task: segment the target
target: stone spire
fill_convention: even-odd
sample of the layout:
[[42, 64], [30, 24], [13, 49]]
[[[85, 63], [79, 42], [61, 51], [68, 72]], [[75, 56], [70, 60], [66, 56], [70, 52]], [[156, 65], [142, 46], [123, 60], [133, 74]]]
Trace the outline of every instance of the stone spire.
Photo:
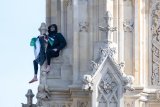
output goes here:
[[32, 102], [34, 95], [31, 89], [30, 88], [25, 96], [27, 97], [27, 104], [23, 104], [22, 102], [22, 107], [36, 107], [36, 104], [33, 104]]
[[34, 96], [34, 94], [33, 94], [31, 89], [30, 88], [25, 96], [27, 97], [27, 103], [28, 105], [32, 105], [32, 101]]

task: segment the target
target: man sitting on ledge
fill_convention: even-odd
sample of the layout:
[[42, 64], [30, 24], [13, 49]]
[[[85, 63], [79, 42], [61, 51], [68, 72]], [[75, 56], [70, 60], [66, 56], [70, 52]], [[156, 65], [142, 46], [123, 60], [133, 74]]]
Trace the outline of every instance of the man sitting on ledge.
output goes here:
[[60, 50], [62, 50], [66, 45], [66, 41], [62, 34], [61, 33], [57, 33], [58, 29], [57, 30], [57, 25], [55, 24], [53, 24], [49, 26], [48, 29], [48, 34], [49, 32], [48, 37], [54, 40], [53, 41], [52, 43], [48, 42], [48, 44], [46, 52], [47, 63], [47, 67], [46, 71], [49, 72], [50, 70], [50, 62], [52, 57], [58, 57], [59, 55]]
[[[46, 48], [42, 50], [45, 50], [45, 54], [47, 62], [46, 70], [44, 70], [48, 73], [50, 70], [50, 66], [51, 58], [56, 57], [60, 56], [59, 55], [60, 50], [62, 50], [66, 45], [66, 41], [62, 34], [60, 33], [58, 33], [57, 25], [55, 24], [53, 24], [49, 26], [48, 28], [48, 32], [49, 34], [42, 37], [44, 37], [44, 41], [45, 41], [43, 45], [44, 45], [46, 46], [42, 46], [40, 47], [44, 47]], [[32, 80], [30, 81], [28, 82], [30, 83], [32, 83], [39, 80], [37, 78], [38, 64], [40, 62], [35, 62], [36, 61], [38, 60], [34, 60], [34, 71], [35, 69], [34, 73], [34, 76]], [[44, 57], [42, 57], [43, 59], [44, 61]], [[41, 63], [40, 65], [42, 65]]]

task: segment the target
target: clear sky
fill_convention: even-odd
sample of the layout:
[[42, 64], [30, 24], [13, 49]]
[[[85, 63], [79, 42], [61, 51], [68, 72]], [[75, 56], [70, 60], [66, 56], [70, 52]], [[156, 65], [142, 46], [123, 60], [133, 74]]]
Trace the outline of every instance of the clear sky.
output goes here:
[[[30, 48], [29, 42], [30, 44], [30, 39], [34, 36], [38, 36], [39, 34], [38, 28], [40, 27], [41, 22], [45, 22], [45, 0], [1, 0], [0, 5], [0, 58], [0, 83], [1, 81], [0, 87], [0, 91], [1, 95], [0, 100], [0, 107], [21, 107], [21, 103], [26, 103], [26, 99], [25, 94], [26, 94], [28, 89], [32, 89], [34, 94], [35, 94], [36, 96], [38, 83], [28, 84], [28, 81], [32, 79], [33, 75], [33, 68], [32, 61], [34, 58], [33, 50], [31, 46]], [[36, 102], [36, 98], [34, 96], [34, 102]]]

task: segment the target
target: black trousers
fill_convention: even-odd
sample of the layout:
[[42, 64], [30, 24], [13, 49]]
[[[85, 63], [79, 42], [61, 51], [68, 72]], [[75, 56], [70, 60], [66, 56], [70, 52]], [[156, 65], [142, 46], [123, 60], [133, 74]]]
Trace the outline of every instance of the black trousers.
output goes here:
[[38, 64], [36, 60], [33, 61], [34, 69], [34, 74], [37, 75], [38, 71]]
[[[46, 55], [47, 61], [47, 65], [50, 65], [51, 59], [51, 58], [55, 57], [58, 57], [59, 55], [59, 51], [56, 52], [52, 50], [47, 50]], [[38, 61], [37, 63], [36, 58], [33, 62], [34, 68], [34, 74], [37, 75], [38, 71]]]
[[47, 63], [47, 65], [50, 65], [51, 59], [51, 58], [56, 57], [60, 56], [59, 55], [59, 51], [56, 51], [56, 52], [51, 49], [48, 49], [46, 53]]

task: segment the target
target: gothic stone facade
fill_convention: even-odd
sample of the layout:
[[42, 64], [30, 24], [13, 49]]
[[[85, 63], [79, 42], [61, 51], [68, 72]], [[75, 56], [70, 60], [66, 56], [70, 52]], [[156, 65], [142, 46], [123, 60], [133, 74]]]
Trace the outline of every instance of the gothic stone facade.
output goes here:
[[160, 32], [160, 0], [46, 0], [46, 20], [47, 26], [55, 22], [58, 26], [59, 30], [65, 37], [67, 41], [67, 47], [61, 52], [61, 56], [52, 60], [51, 72], [46, 74], [41, 70], [40, 84], [38, 90], [37, 97], [39, 106], [46, 107], [160, 107]]

